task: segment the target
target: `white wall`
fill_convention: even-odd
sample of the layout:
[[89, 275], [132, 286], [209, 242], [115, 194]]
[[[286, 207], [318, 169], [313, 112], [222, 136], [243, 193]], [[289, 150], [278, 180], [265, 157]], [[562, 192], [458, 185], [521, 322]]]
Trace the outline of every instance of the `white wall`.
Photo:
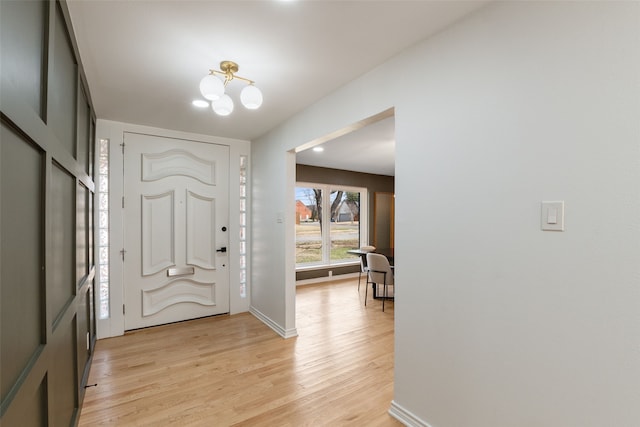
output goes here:
[[[292, 250], [293, 198], [289, 149], [395, 105], [397, 146], [396, 175], [396, 264], [397, 268], [395, 382], [392, 412], [409, 424], [439, 426], [640, 426], [640, 147], [640, 2], [505, 2], [492, 5], [349, 84], [252, 144], [254, 184], [253, 306], [285, 329], [295, 329], [291, 278], [294, 262], [285, 255]], [[565, 200], [566, 232], [540, 232], [540, 201]], [[285, 224], [275, 223], [278, 211], [286, 213]]]

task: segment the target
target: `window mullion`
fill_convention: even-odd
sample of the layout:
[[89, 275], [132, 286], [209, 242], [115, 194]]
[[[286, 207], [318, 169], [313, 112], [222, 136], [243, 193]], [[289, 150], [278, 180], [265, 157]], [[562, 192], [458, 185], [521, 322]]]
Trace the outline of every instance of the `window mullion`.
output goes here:
[[331, 195], [329, 186], [321, 186], [323, 194], [322, 199], [322, 220], [323, 224], [322, 231], [322, 242], [323, 264], [330, 265], [331, 241], [330, 235], [331, 221], [331, 211], [330, 213], [331, 204], [330, 197]]

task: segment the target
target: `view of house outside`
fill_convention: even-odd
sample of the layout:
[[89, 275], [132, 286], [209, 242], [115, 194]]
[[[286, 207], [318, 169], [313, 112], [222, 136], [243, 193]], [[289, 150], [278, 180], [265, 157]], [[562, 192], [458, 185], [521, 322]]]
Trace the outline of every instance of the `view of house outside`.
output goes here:
[[[357, 260], [359, 256], [346, 252], [351, 249], [356, 249], [360, 247], [360, 192], [322, 186], [325, 188], [296, 187], [296, 265], [328, 265], [348, 261]], [[325, 194], [329, 194], [329, 199], [325, 200]], [[328, 251], [322, 249], [326, 246]]]

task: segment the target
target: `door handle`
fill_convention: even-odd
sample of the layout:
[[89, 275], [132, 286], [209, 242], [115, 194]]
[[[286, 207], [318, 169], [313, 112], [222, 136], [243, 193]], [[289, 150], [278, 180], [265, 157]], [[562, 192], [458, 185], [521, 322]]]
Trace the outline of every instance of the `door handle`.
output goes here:
[[216, 252], [226, 253], [227, 251], [227, 247], [221, 247], [221, 248], [216, 250]]

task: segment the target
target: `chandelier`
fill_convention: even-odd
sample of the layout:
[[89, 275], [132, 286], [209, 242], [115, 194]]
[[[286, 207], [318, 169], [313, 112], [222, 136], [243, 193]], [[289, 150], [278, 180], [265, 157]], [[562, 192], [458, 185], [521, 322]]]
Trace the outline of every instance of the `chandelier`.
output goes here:
[[[235, 75], [239, 68], [237, 63], [230, 61], [222, 61], [220, 64], [220, 70], [211, 69], [208, 74], [200, 81], [199, 89], [202, 95], [207, 101], [201, 100], [193, 101], [194, 105], [204, 107], [209, 106], [209, 100], [212, 109], [217, 115], [226, 116], [232, 113], [234, 106], [233, 101], [229, 95], [225, 93], [226, 86], [233, 80], [240, 80], [248, 83], [241, 92], [240, 97], [241, 103], [248, 109], [256, 109], [260, 107], [263, 101], [262, 92], [254, 85], [254, 81]], [[224, 79], [219, 78], [218, 75]]]

